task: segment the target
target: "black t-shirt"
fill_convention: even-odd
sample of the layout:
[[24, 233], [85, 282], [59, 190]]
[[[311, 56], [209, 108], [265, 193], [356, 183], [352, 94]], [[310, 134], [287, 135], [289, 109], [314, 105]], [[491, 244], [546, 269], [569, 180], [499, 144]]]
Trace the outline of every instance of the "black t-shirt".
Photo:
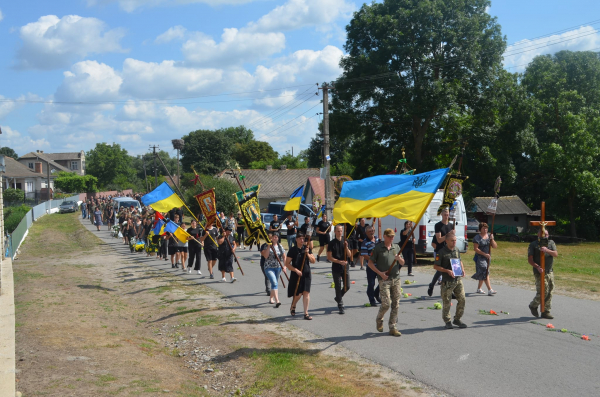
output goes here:
[[310, 225], [310, 221], [309, 223], [304, 223], [304, 224], [300, 226], [300, 231], [306, 235], [308, 229]]
[[287, 233], [288, 235], [292, 235], [296, 234], [297, 230], [296, 229], [296, 225], [295, 221], [291, 220], [286, 220], [285, 222], [287, 229]]
[[330, 222], [321, 220], [318, 224], [317, 227], [321, 232], [326, 232], [329, 228], [331, 224]]
[[[232, 252], [232, 248], [234, 244], [234, 240], [233, 235], [228, 235], [230, 236], [223, 236], [224, 238], [223, 243], [218, 246], [218, 256], [220, 259], [227, 260], [231, 258]], [[229, 240], [229, 243], [226, 241]]]
[[364, 240], [367, 239], [366, 229], [367, 225], [366, 224], [363, 226], [359, 224], [356, 227], [357, 238], [360, 240]]
[[355, 226], [348, 223], [345, 224], [346, 228], [346, 237], [349, 239], [357, 239], [357, 230]]
[[[188, 233], [198, 241], [204, 230], [200, 227], [193, 228], [191, 227], [187, 229], [187, 233]], [[196, 248], [201, 248], [200, 244], [194, 240], [189, 240], [189, 246], [193, 246]]]
[[279, 231], [279, 230], [281, 223], [278, 221], [273, 220], [270, 224], [269, 230], [272, 231]]
[[[443, 237], [449, 232], [453, 230], [453, 229], [452, 225], [448, 224], [443, 224], [441, 221], [435, 224], [435, 233], [441, 233], [441, 237]], [[441, 248], [446, 246], [446, 245], [445, 241], [441, 242], [442, 243], [437, 243], [436, 237], [434, 235], [433, 240], [437, 245], [436, 244], [435, 252], [438, 252]]]
[[219, 234], [217, 229], [218, 228], [212, 227], [212, 229], [207, 229], [203, 231], [203, 235], [206, 233], [210, 235], [206, 237], [204, 241], [204, 248], [207, 249], [217, 249], [217, 245], [215, 243]]
[[[304, 257], [304, 247], [300, 248], [296, 246], [290, 248], [287, 254], [287, 257], [292, 258], [291, 263], [294, 268], [300, 269], [302, 268], [302, 264]], [[307, 257], [302, 273], [302, 276], [306, 278], [311, 278], [310, 263]], [[312, 250], [309, 249], [308, 253], [312, 255]]]
[[[337, 238], [333, 238], [328, 245], [327, 251], [331, 253], [332, 257], [337, 260], [344, 260], [344, 240], [338, 240]], [[332, 270], [342, 272], [343, 270], [343, 266], [337, 263], [332, 262]]]
[[[400, 234], [400, 247], [402, 247], [404, 246], [404, 242], [408, 239], [406, 238], [412, 237], [412, 233], [405, 235], [404, 233], [406, 229], [403, 229]], [[413, 249], [414, 247], [414, 241], [408, 241], [410, 242], [406, 243], [405, 249]], [[408, 232], [410, 232], [410, 229], [408, 229]], [[416, 239], [416, 234], [415, 237]]]

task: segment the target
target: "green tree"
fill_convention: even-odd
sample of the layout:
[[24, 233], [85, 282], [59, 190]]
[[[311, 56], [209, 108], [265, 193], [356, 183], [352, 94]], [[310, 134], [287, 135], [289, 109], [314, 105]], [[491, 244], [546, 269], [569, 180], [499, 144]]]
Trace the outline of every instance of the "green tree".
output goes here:
[[[144, 155], [140, 155], [131, 158], [131, 167], [135, 170], [136, 176], [144, 190], [146, 190], [146, 186], [144, 170], [144, 162], [145, 160], [146, 173], [150, 186], [155, 187], [154, 174], [154, 153], [145, 153]], [[166, 167], [173, 176], [177, 174], [177, 157], [171, 157], [168, 152], [161, 150], [157, 154], [162, 161], [164, 162]], [[164, 168], [158, 159], [156, 161], [156, 169], [158, 178], [168, 175]]]
[[525, 153], [530, 160], [522, 167], [521, 173], [531, 177], [523, 180], [529, 188], [526, 192], [535, 204], [542, 200], [547, 200], [550, 212], [569, 221], [571, 237], [576, 237], [578, 224], [589, 230], [588, 224], [600, 221], [600, 215], [597, 209], [600, 205], [599, 192], [600, 180], [597, 175], [598, 165], [600, 157], [600, 59], [597, 53], [562, 51], [554, 55], [538, 56], [532, 61], [523, 75], [522, 84], [535, 103], [533, 122], [535, 141], [531, 146], [531, 150]]
[[90, 193], [97, 192], [97, 177], [90, 175], [83, 176], [68, 172], [61, 171], [55, 180], [55, 187], [66, 193], [84, 193], [82, 192]]
[[238, 162], [239, 166], [242, 168], [248, 168], [251, 162], [258, 161], [272, 162], [278, 158], [278, 154], [271, 146], [268, 142], [252, 140], [251, 142], [241, 144], [236, 142], [235, 148], [232, 154], [233, 159]]
[[288, 151], [285, 154], [273, 160], [254, 161], [250, 163], [250, 169], [265, 169], [267, 165], [271, 165], [274, 168], [279, 168], [284, 165], [289, 169], [294, 169], [307, 168], [307, 162], [302, 155], [294, 156]]
[[206, 174], [213, 175], [221, 171], [226, 168], [228, 162], [231, 158], [232, 151], [234, 146], [227, 138], [224, 134], [219, 133], [218, 131], [206, 130], [196, 130], [184, 136], [183, 138], [185, 145], [181, 152], [181, 162], [184, 172], [191, 172], [192, 165], [198, 174]]
[[[355, 144], [370, 163], [356, 168], [363, 171], [373, 164], [374, 160], [383, 158], [395, 166], [401, 146], [406, 146], [409, 162], [419, 169], [435, 166], [435, 152], [430, 145], [443, 140], [444, 132], [440, 127], [440, 121], [452, 109], [464, 110], [475, 106], [483, 90], [490, 86], [501, 69], [502, 55], [506, 47], [499, 23], [485, 11], [490, 4], [489, 0], [385, 0], [380, 3], [365, 4], [354, 16], [347, 27], [346, 56], [342, 60], [343, 75], [336, 81], [332, 107], [345, 116], [354, 118], [364, 128], [346, 132], [359, 134]], [[382, 149], [388, 152], [386, 157], [381, 155]]]
[[98, 185], [103, 188], [111, 184], [115, 184], [118, 177], [124, 177], [126, 181], [133, 180], [135, 173], [131, 166], [131, 159], [126, 150], [122, 148], [119, 144], [115, 144], [109, 145], [105, 143], [97, 143], [95, 147], [86, 153], [86, 173], [96, 177], [98, 181]]
[[255, 141], [253, 131], [249, 129], [242, 125], [237, 127], [231, 127], [219, 129], [216, 132], [225, 136], [232, 143], [241, 144], [243, 145]]
[[18, 160], [18, 155], [12, 148], [8, 147], [1, 147], [0, 150], [0, 155], [5, 155], [3, 156], [11, 157], [16, 160]]

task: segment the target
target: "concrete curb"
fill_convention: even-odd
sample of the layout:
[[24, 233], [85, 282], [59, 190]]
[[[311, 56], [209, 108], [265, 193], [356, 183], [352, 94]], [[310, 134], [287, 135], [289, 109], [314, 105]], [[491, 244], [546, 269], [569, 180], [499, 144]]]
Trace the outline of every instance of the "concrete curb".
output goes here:
[[10, 258], [6, 258], [1, 261], [2, 292], [0, 296], [0, 396], [15, 396], [16, 389], [15, 376], [15, 316], [14, 293], [14, 284], [12, 262]]

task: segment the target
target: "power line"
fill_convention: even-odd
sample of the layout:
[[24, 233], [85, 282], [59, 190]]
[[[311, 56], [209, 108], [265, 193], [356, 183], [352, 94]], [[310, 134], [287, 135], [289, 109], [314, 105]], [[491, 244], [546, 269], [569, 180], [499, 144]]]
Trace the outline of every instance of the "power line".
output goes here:
[[[279, 129], [285, 126], [302, 116], [309, 111], [320, 105], [320, 103], [317, 103], [317, 104], [313, 106], [306, 111], [282, 125], [269, 132], [270, 133], [262, 134], [258, 138], [267, 137], [271, 135]], [[282, 132], [281, 130], [280, 133]]]

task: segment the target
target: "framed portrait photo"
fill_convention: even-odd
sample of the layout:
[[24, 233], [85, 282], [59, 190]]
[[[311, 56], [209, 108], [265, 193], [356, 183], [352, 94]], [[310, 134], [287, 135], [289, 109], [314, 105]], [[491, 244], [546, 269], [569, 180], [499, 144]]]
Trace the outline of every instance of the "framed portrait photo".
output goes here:
[[461, 260], [457, 258], [450, 258], [453, 275], [456, 277], [460, 277], [464, 276], [461, 265]]

